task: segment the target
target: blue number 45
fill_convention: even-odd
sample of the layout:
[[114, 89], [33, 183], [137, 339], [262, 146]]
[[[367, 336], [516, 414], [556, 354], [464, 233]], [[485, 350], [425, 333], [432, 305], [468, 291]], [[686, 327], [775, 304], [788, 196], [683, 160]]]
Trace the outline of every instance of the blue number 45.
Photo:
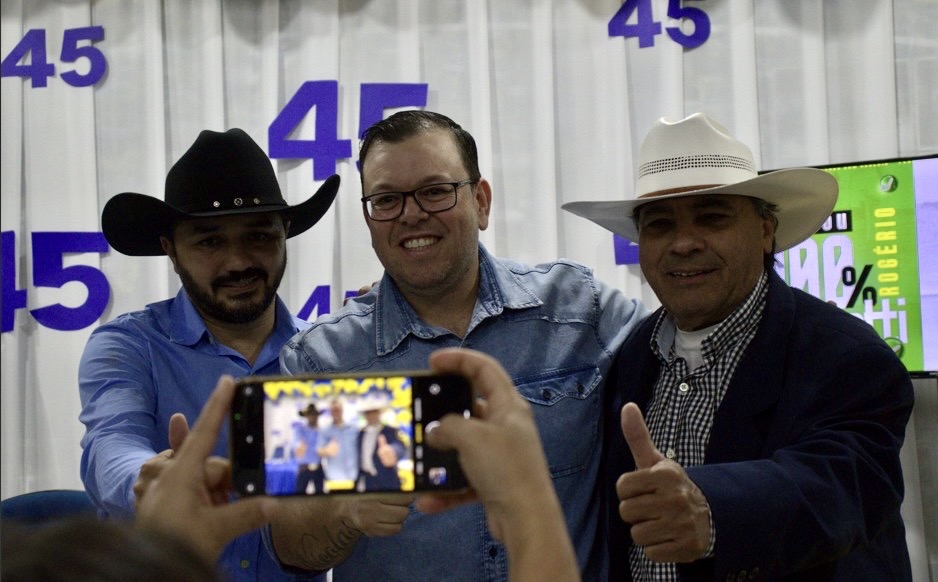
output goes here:
[[[47, 61], [46, 42], [46, 31], [42, 29], [30, 29], [20, 41], [0, 63], [0, 76], [30, 78], [32, 88], [47, 87], [47, 78], [55, 75], [55, 65]], [[63, 32], [63, 40], [60, 58], [62, 62], [75, 62], [80, 58], [87, 58], [91, 66], [86, 74], [80, 74], [74, 70], [62, 72], [61, 77], [66, 83], [75, 87], [82, 87], [94, 85], [102, 78], [107, 69], [107, 61], [102, 52], [96, 47], [89, 45], [79, 45], [80, 41], [99, 41], [104, 39], [104, 29], [100, 26], [87, 27], [68, 29]], [[29, 64], [19, 64], [28, 57]]]
[[[638, 37], [640, 49], [654, 46], [655, 36], [661, 34], [661, 23], [655, 20], [652, 11], [652, 0], [626, 0], [608, 23], [608, 33], [610, 37]], [[690, 7], [683, 7], [680, 0], [668, 0], [667, 16], [673, 20], [689, 19], [694, 25], [694, 32], [689, 35], [684, 34], [679, 26], [667, 27], [666, 31], [672, 40], [689, 49], [701, 46], [710, 36], [710, 21], [708, 15], [701, 9]], [[635, 24], [627, 23], [635, 13]]]

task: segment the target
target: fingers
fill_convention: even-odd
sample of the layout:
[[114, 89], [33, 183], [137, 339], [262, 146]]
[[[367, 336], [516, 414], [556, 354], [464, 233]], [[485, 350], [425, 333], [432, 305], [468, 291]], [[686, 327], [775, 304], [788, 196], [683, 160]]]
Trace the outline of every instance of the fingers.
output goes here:
[[415, 501], [415, 496], [411, 494], [387, 494], [389, 495], [376, 496], [376, 501], [383, 505], [409, 508], [409, 506]]
[[229, 460], [222, 457], [212, 456], [207, 459], [205, 463], [205, 474], [204, 481], [211, 499], [210, 500], [212, 505], [222, 505], [228, 503], [228, 496], [229, 492], [232, 488], [232, 475], [231, 464]]
[[378, 446], [382, 446], [383, 447], [388, 445], [386, 437], [382, 434], [379, 434], [377, 438], [377, 442]]
[[456, 348], [438, 350], [430, 355], [429, 362], [431, 367], [434, 371], [442, 373], [456, 373], [467, 377], [472, 384], [477, 395], [488, 400], [514, 394], [513, 385], [509, 377], [500, 364], [493, 358], [482, 353]]
[[439, 425], [431, 431], [427, 433], [425, 437], [427, 442], [431, 447], [442, 450], [446, 450], [459, 449], [465, 440], [473, 437], [466, 428], [462, 428], [462, 424], [469, 422], [471, 420], [455, 415], [447, 415], [439, 421]]
[[366, 499], [348, 499], [352, 521], [355, 529], [368, 536], [389, 536], [400, 532], [406, 519], [410, 512], [410, 506], [414, 499], [414, 495], [404, 494], [371, 495]]
[[634, 402], [625, 404], [621, 412], [621, 425], [623, 434], [631, 452], [637, 469], [649, 468], [665, 458], [654, 446], [640, 409]]
[[222, 375], [209, 399], [203, 408], [194, 426], [177, 454], [177, 460], [182, 460], [183, 455], [188, 462], [201, 464], [210, 454], [213, 449], [221, 427], [233, 398], [235, 385], [234, 379], [228, 375]]
[[173, 451], [178, 451], [182, 445], [189, 432], [189, 427], [187, 419], [183, 413], [176, 413], [171, 416], [169, 426], [169, 438], [170, 446]]
[[431, 493], [418, 495], [416, 502], [416, 508], [420, 513], [431, 514], [443, 512], [458, 506], [479, 501], [478, 495], [472, 488], [467, 491], [459, 493], [433, 494]]

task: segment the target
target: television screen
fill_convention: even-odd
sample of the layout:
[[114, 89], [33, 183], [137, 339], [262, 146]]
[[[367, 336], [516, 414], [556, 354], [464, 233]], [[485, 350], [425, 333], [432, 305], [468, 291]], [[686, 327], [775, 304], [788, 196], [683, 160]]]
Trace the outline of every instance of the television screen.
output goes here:
[[839, 182], [839, 198], [831, 217], [814, 236], [778, 256], [777, 272], [792, 286], [837, 305], [873, 326], [898, 355], [913, 376], [938, 375], [938, 156], [921, 157], [824, 166]]

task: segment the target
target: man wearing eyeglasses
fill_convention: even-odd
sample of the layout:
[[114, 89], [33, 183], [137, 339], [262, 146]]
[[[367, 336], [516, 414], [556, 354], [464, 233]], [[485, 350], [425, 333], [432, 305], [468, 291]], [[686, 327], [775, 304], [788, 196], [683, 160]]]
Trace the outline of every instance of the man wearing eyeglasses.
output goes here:
[[[291, 339], [281, 352], [282, 369], [290, 373], [426, 368], [429, 354], [442, 347], [468, 346], [496, 357], [508, 371], [519, 392], [531, 405], [584, 579], [604, 578], [606, 558], [601, 551], [598, 480], [600, 426], [605, 374], [619, 345], [647, 311], [642, 305], [594, 279], [589, 268], [564, 260], [532, 267], [492, 256], [479, 241], [479, 231], [487, 229], [493, 188], [480, 174], [473, 136], [444, 115], [425, 111], [404, 111], [377, 123], [366, 132], [360, 150], [363, 213], [375, 251], [386, 271], [381, 281], [368, 293], [349, 302], [342, 310], [321, 318], [306, 332]], [[404, 523], [386, 523], [387, 529], [400, 528], [400, 534], [384, 537], [367, 536], [338, 520], [308, 519], [291, 535], [274, 539], [278, 556], [288, 564], [314, 570], [335, 566], [333, 580], [420, 580], [439, 579], [506, 580], [508, 570], [506, 550], [489, 534], [481, 505], [469, 505], [443, 514], [425, 515], [411, 510]], [[359, 510], [393, 516], [393, 509], [384, 511], [373, 501], [359, 502]], [[349, 513], [352, 501], [333, 502]]]

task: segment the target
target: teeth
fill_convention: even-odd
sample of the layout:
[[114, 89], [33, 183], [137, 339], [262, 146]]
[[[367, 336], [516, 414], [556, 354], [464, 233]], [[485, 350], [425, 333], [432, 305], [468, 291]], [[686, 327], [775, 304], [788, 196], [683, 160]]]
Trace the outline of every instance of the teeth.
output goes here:
[[404, 248], [409, 249], [414, 249], [426, 247], [435, 244], [436, 240], [433, 238], [418, 238], [408, 240], [403, 243]]
[[689, 277], [698, 275], [704, 272], [702, 271], [697, 271], [693, 272], [676, 272], [672, 273], [673, 276], [682, 277]]

